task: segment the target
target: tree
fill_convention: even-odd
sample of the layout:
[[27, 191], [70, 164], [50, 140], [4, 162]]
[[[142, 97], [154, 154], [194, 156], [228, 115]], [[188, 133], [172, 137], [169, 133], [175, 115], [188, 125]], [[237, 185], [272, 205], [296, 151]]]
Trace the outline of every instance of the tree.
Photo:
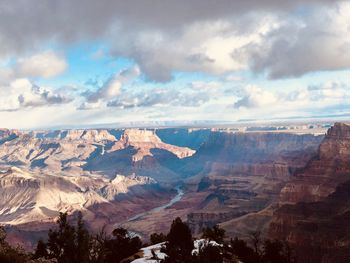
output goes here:
[[35, 259], [44, 258], [48, 258], [48, 254], [47, 247], [46, 243], [42, 240], [40, 239], [37, 244], [37, 245], [33, 258]]
[[91, 245], [90, 254], [91, 262], [97, 263], [101, 263], [105, 262], [106, 254], [106, 249], [105, 245], [107, 240], [109, 240], [109, 238], [105, 230], [105, 225], [95, 236], [91, 238]]
[[202, 239], [203, 238], [207, 239], [210, 241], [214, 241], [220, 244], [222, 244], [224, 241], [225, 234], [225, 230], [221, 228], [217, 225], [216, 225], [212, 228], [208, 227], [203, 229]]
[[165, 246], [164, 251], [167, 255], [166, 259], [162, 262], [181, 262], [185, 263], [193, 261], [192, 251], [194, 247], [192, 237], [191, 231], [187, 224], [183, 223], [180, 218], [176, 218], [172, 223], [170, 231], [167, 236], [167, 241]]
[[76, 228], [68, 223], [67, 213], [60, 213], [59, 217], [57, 221], [58, 227], [56, 230], [50, 229], [48, 235], [48, 242], [46, 243], [41, 240], [38, 242], [36, 250], [34, 254], [34, 259], [41, 258], [50, 258], [57, 259], [58, 262], [66, 263], [75, 262], [87, 263], [90, 262], [90, 249], [91, 247], [90, 242], [91, 238], [89, 233], [85, 226], [83, 221], [81, 211], [78, 214], [77, 226]]
[[291, 254], [291, 250], [288, 244], [289, 243], [278, 241], [280, 240], [272, 240], [274, 241], [269, 240], [265, 240], [264, 242], [263, 249], [263, 253], [262, 257], [264, 263], [289, 263], [293, 262]]
[[253, 248], [249, 247], [245, 241], [241, 240], [236, 237], [236, 238], [230, 241], [230, 246], [226, 246], [226, 251], [228, 251], [230, 255], [231, 258], [235, 256], [240, 260], [245, 263], [255, 263], [260, 262], [260, 260], [259, 256], [255, 251]]
[[122, 228], [118, 228], [112, 231], [113, 238], [107, 238], [103, 243], [105, 254], [105, 258], [104, 262], [109, 263], [115, 262], [119, 262], [124, 259], [138, 252], [142, 245], [142, 243], [139, 237], [131, 237], [126, 229]]
[[154, 233], [150, 235], [150, 240], [151, 244], [156, 244], [160, 243], [165, 242], [167, 238], [166, 235], [162, 234], [164, 233], [157, 234], [159, 233]]
[[47, 247], [49, 251], [49, 257], [58, 259], [58, 263], [72, 263], [76, 262], [76, 253], [75, 238], [76, 234], [75, 232], [75, 228], [68, 223], [67, 218], [67, 213], [60, 213], [58, 221], [57, 220], [58, 226], [58, 230], [54, 230], [50, 229], [48, 235], [48, 240]]
[[0, 227], [0, 262], [3, 263], [19, 263], [28, 262], [30, 258], [28, 254], [24, 250], [19, 247], [15, 248], [11, 247], [6, 241], [6, 233], [5, 229], [1, 226]]
[[108, 236], [103, 228], [100, 233], [95, 236], [91, 236], [85, 225], [81, 213], [78, 212], [76, 228], [68, 223], [67, 213], [60, 213], [59, 218], [57, 221], [58, 228], [55, 230], [50, 229], [48, 235], [48, 242], [38, 241], [37, 248], [33, 258], [57, 259], [57, 263], [73, 263], [77, 262], [82, 263], [110, 263], [119, 262], [128, 257], [138, 252], [142, 245], [142, 243], [139, 237], [131, 237], [126, 229], [120, 227], [112, 231], [112, 236]]
[[91, 242], [91, 238], [89, 233], [85, 226], [84, 222], [82, 218], [82, 214], [79, 210], [78, 215], [78, 217], [76, 233], [76, 256], [77, 262], [84, 263], [90, 262], [89, 261], [89, 255]]
[[223, 255], [221, 247], [210, 244], [210, 242], [205, 242], [200, 248], [199, 246], [198, 256], [197, 254], [196, 262], [203, 263], [222, 263], [223, 261]]
[[250, 240], [253, 245], [255, 253], [258, 255], [260, 254], [261, 237], [261, 232], [259, 231], [255, 231], [250, 233]]

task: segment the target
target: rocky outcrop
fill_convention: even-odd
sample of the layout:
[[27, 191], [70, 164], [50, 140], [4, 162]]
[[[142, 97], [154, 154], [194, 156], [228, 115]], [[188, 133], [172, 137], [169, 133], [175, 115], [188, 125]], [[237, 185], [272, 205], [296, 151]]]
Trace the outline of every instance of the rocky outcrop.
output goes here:
[[177, 156], [180, 159], [191, 156], [196, 152], [190, 148], [184, 147], [180, 147], [164, 143], [160, 139], [155, 133], [154, 131], [148, 130], [126, 129], [121, 137], [120, 141], [115, 142], [109, 151], [110, 152], [125, 149], [129, 147], [133, 147], [137, 152], [133, 155], [132, 160], [133, 162], [137, 162], [142, 160], [145, 156], [153, 156], [151, 150], [152, 149], [162, 149], [170, 152]]
[[349, 211], [350, 207], [349, 199], [350, 189], [350, 125], [340, 123], [336, 123], [327, 133], [319, 148], [318, 154], [308, 162], [305, 168], [301, 169], [296, 172], [291, 180], [282, 190], [280, 196], [280, 207], [274, 214], [272, 222], [270, 226], [270, 236], [274, 238], [284, 239], [290, 242], [297, 252], [300, 262], [347, 262], [350, 257], [350, 230], [348, 224], [350, 217]]
[[156, 129], [155, 131], [158, 137], [165, 143], [183, 147], [188, 147], [192, 149], [197, 150], [201, 147], [204, 142], [207, 141], [211, 131], [210, 129], [199, 129], [173, 128], [167, 128], [163, 129]]
[[111, 141], [115, 141], [117, 139], [107, 130], [102, 130], [104, 129], [97, 130], [89, 129], [87, 130], [66, 130], [44, 131], [34, 131], [30, 132], [30, 135], [36, 138], [41, 139], [45, 139], [68, 140], [73, 141], [76, 140], [83, 140], [93, 142]]
[[15, 167], [12, 167], [0, 173], [0, 223], [4, 223], [12, 225], [38, 221], [39, 220], [50, 221], [60, 212], [67, 211], [72, 212], [76, 210], [89, 210], [90, 213], [94, 214], [94, 210], [90, 210], [90, 206], [106, 203], [110, 203], [115, 200], [118, 195], [128, 196], [132, 197], [134, 190], [128, 191], [136, 187], [139, 192], [135, 191], [140, 196], [143, 188], [152, 185], [157, 185], [156, 181], [150, 178], [132, 175], [130, 176], [117, 175], [112, 181], [105, 178], [92, 176], [86, 177], [66, 177], [47, 174], [34, 173], [32, 174]]
[[339, 184], [350, 180], [350, 126], [342, 123], [336, 123], [333, 127], [329, 129], [325, 138], [320, 145], [318, 153], [315, 157], [310, 160], [305, 168], [301, 169], [294, 174], [293, 180], [282, 189], [281, 196], [281, 202], [292, 203], [318, 201], [332, 193]]
[[[158, 183], [153, 179], [148, 177], [146, 177], [133, 175], [127, 176], [117, 174], [115, 178], [108, 184], [101, 189], [100, 191], [101, 195], [107, 199], [108, 200], [112, 200], [116, 199], [117, 196], [121, 194], [128, 194], [131, 188], [136, 188], [136, 190], [142, 190], [139, 188], [141, 188], [146, 185], [154, 185]], [[135, 192], [135, 189], [131, 190]]]

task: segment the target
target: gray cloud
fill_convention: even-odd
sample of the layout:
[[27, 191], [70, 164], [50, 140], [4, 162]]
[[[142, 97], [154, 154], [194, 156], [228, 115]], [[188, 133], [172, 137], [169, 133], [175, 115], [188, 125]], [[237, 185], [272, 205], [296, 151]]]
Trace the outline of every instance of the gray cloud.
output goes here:
[[[235, 67], [223, 63], [216, 58], [202, 51], [208, 51], [208, 46], [199, 46], [202, 42], [206, 43], [217, 35], [222, 36], [224, 42], [227, 35], [241, 35], [252, 29], [252, 23], [242, 24], [227, 28], [220, 32], [220, 29], [207, 31], [207, 26], [201, 29], [202, 25], [206, 23], [211, 24], [216, 21], [239, 21], [245, 15], [250, 13], [287, 11], [294, 10], [298, 7], [328, 5], [334, 4], [335, 1], [323, 0], [287, 0], [283, 1], [271, 0], [221, 0], [217, 1], [207, 0], [180, 1], [166, 0], [156, 0], [151, 2], [144, 0], [133, 0], [125, 1], [105, 0], [101, 1], [87, 0], [83, 4], [77, 0], [65, 0], [59, 1], [37, 0], [34, 7], [32, 1], [20, 0], [0, 2], [0, 41], [1, 45], [0, 56], [23, 53], [42, 48], [47, 43], [69, 44], [77, 41], [104, 39], [112, 44], [112, 51], [114, 55], [125, 55], [134, 59], [151, 79], [166, 81], [170, 79], [174, 71], [202, 71], [217, 74]], [[254, 66], [256, 70], [263, 70], [265, 64], [270, 66], [266, 58], [260, 58], [261, 62], [256, 61]], [[276, 70], [271, 69], [271, 76], [280, 76], [289, 75], [282, 69]], [[273, 46], [279, 46], [277, 39], [268, 42]], [[290, 48], [289, 53], [293, 55], [295, 50], [300, 48]], [[187, 31], [190, 26], [195, 27], [196, 31]], [[296, 67], [291, 74], [300, 74]], [[271, 56], [276, 48], [272, 47], [270, 52]], [[311, 66], [302, 70], [314, 70]], [[325, 65], [318, 69], [330, 68]], [[310, 41], [306, 37], [303, 41]], [[336, 64], [332, 68], [338, 68]]]
[[297, 18], [289, 16], [285, 20], [281, 26], [265, 35], [260, 43], [249, 44], [240, 50], [241, 55], [249, 57], [252, 69], [257, 72], [266, 72], [271, 79], [275, 79], [289, 77], [298, 77], [310, 72], [321, 71], [328, 71], [345, 69], [350, 67], [350, 41], [348, 36], [350, 35], [350, 5], [345, 3], [333, 9], [323, 8], [317, 9], [306, 16]]

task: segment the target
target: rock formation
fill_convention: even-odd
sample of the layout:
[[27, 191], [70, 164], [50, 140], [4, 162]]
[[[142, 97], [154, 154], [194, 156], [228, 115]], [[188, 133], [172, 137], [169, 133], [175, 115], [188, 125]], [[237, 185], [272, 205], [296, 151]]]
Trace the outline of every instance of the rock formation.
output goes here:
[[288, 240], [296, 249], [298, 253], [299, 262], [346, 262], [350, 257], [350, 231], [348, 224], [350, 217], [349, 211], [350, 205], [349, 201], [350, 187], [350, 125], [340, 123], [336, 123], [327, 133], [319, 148], [318, 154], [308, 162], [305, 168], [298, 170], [294, 175], [292, 179], [282, 190], [280, 196], [280, 207], [274, 214], [273, 220], [270, 226], [270, 233], [271, 237]]
[[[227, 222], [225, 226], [232, 235], [240, 234], [241, 228], [238, 221], [231, 221], [249, 214], [256, 213], [275, 204], [281, 189], [289, 179], [292, 172], [299, 168], [303, 167], [310, 158], [315, 155], [320, 142], [324, 136], [286, 134], [280, 133], [234, 133], [212, 132], [207, 140], [197, 152], [194, 158], [198, 158], [193, 162], [196, 166], [190, 166], [194, 173], [202, 175], [196, 191], [207, 192], [207, 196], [196, 210], [189, 214], [188, 220], [193, 229], [200, 231], [202, 227]], [[260, 217], [256, 215], [256, 223], [258, 224]], [[267, 222], [266, 218], [262, 217], [263, 222]]]
[[146, 130], [126, 129], [123, 134], [120, 140], [114, 143], [114, 144], [108, 152], [111, 152], [125, 149], [129, 147], [136, 149], [136, 153], [132, 157], [132, 161], [135, 162], [141, 161], [145, 156], [153, 156], [151, 150], [152, 149], [162, 149], [170, 152], [177, 156], [180, 159], [191, 156], [195, 153], [195, 151], [186, 147], [180, 147], [164, 143], [160, 139], [155, 132], [150, 130]]

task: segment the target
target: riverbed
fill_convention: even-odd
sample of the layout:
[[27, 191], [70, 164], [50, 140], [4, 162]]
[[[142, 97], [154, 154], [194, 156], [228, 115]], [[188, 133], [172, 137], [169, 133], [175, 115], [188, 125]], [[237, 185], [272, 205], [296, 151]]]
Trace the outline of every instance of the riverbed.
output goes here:
[[178, 186], [175, 188], [177, 192], [176, 196], [172, 198], [169, 202], [160, 206], [147, 211], [141, 213], [134, 216], [130, 218], [128, 218], [126, 222], [130, 222], [138, 220], [147, 215], [151, 214], [155, 212], [159, 212], [170, 207], [181, 200], [184, 194], [184, 191], [180, 188], [182, 187]]

